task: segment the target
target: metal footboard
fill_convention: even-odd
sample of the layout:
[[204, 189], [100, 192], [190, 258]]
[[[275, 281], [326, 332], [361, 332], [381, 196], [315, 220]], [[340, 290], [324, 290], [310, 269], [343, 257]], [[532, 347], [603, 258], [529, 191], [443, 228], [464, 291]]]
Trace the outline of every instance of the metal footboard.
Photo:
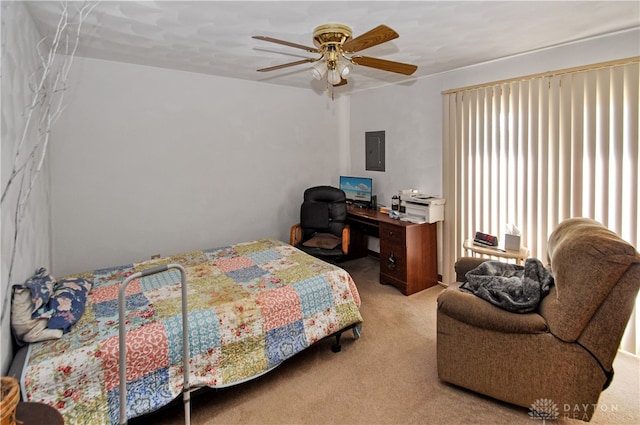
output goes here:
[[120, 425], [127, 425], [126, 410], [126, 397], [127, 393], [126, 384], [126, 299], [125, 293], [127, 286], [132, 280], [166, 271], [170, 269], [179, 269], [181, 276], [182, 305], [183, 345], [183, 398], [185, 413], [185, 424], [190, 425], [190, 412], [189, 363], [189, 342], [188, 323], [186, 273], [184, 268], [178, 264], [170, 264], [152, 268], [132, 274], [121, 285], [119, 289], [119, 358], [120, 400], [119, 404], [120, 410], [120, 417], [119, 421]]

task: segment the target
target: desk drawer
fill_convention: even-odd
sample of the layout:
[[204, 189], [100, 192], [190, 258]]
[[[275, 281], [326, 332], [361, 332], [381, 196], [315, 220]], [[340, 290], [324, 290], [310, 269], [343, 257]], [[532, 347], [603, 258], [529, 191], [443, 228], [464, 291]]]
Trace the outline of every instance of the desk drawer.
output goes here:
[[385, 245], [381, 244], [380, 253], [380, 273], [390, 276], [401, 281], [405, 281], [407, 275], [406, 271], [407, 269], [405, 248], [404, 245], [399, 245], [395, 244], [391, 245]]
[[380, 236], [381, 244], [385, 242], [385, 245], [398, 245], [404, 247], [406, 240], [406, 229], [402, 226], [395, 226], [391, 224], [385, 223], [380, 223]]

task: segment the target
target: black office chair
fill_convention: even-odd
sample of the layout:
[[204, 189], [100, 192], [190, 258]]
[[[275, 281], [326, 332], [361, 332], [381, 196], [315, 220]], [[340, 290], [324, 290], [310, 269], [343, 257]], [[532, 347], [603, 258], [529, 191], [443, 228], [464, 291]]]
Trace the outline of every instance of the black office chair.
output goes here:
[[350, 230], [346, 222], [347, 214], [346, 194], [340, 189], [329, 186], [316, 186], [305, 190], [303, 201], [300, 210], [300, 222], [291, 227], [290, 238], [290, 244], [316, 257], [331, 261], [336, 261], [344, 258], [348, 253], [350, 238]]

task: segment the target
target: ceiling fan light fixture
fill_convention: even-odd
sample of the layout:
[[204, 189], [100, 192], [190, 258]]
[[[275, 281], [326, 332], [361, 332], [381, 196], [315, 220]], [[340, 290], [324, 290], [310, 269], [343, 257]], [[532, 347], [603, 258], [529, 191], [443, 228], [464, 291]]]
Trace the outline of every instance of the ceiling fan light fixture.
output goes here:
[[338, 61], [337, 69], [340, 76], [344, 79], [345, 79], [349, 76], [350, 72], [350, 68], [347, 64], [342, 61], [340, 61], [339, 63]]
[[323, 78], [327, 71], [327, 67], [325, 63], [323, 62], [319, 62], [311, 68], [311, 72], [314, 78], [318, 80], [320, 80]]
[[333, 85], [340, 83], [341, 79], [340, 72], [336, 69], [334, 68], [329, 71], [327, 77], [329, 83]]

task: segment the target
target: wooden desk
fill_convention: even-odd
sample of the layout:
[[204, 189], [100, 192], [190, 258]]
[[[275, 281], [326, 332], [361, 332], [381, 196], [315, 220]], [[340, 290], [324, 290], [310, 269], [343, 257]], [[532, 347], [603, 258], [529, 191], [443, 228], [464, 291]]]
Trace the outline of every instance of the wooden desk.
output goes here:
[[350, 258], [356, 258], [368, 255], [368, 236], [380, 238], [380, 283], [396, 286], [405, 296], [421, 291], [438, 283], [437, 264], [437, 227], [436, 223], [415, 224], [391, 218], [386, 214], [371, 210], [348, 206], [348, 220], [351, 230]]
[[463, 244], [463, 248], [467, 251], [483, 255], [491, 256], [508, 259], [514, 259], [517, 264], [522, 264], [529, 255], [529, 249], [523, 246], [519, 251], [510, 250], [506, 250], [496, 247], [496, 248], [480, 246], [473, 243], [473, 239], [467, 239]]

